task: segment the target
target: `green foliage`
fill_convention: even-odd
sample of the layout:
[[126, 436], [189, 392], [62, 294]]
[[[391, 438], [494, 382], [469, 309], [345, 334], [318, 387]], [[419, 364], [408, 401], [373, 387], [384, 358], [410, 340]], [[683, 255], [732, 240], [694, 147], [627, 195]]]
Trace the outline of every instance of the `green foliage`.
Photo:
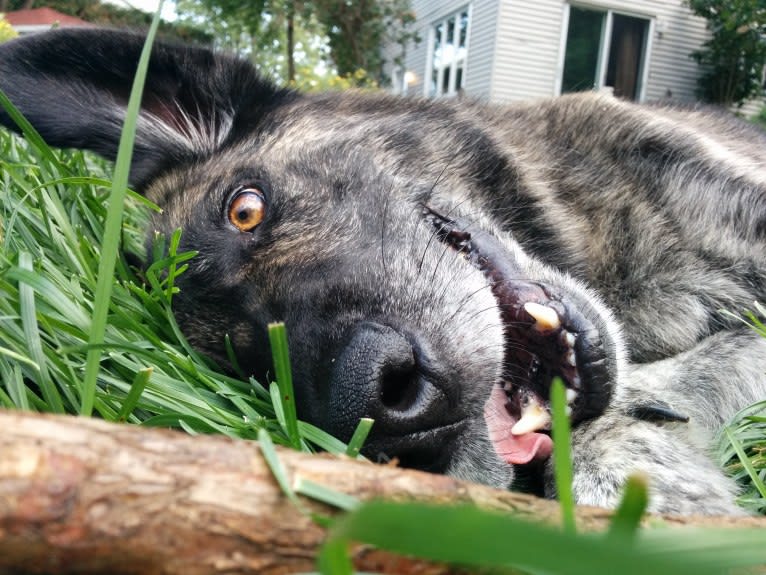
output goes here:
[[[724, 430], [720, 441], [719, 461], [733, 478], [741, 485], [743, 490], [739, 498], [739, 503], [754, 512], [766, 515], [766, 399], [741, 411]], [[747, 312], [742, 321], [762, 337], [766, 338], [766, 307], [756, 302], [754, 312]]]
[[694, 13], [706, 19], [712, 37], [704, 44], [702, 49], [692, 53], [692, 57], [701, 64], [702, 74], [698, 81], [698, 94], [703, 100], [728, 106], [733, 104], [742, 105], [745, 100], [761, 95], [764, 69], [766, 65], [766, 0], [685, 0]]
[[399, 45], [401, 53], [390, 57], [395, 65], [409, 42], [420, 40], [411, 29], [416, 17], [409, 7], [409, 0], [365, 0], [350, 2], [342, 0], [178, 0], [177, 9], [182, 21], [192, 26], [196, 26], [214, 36], [218, 45], [250, 57], [263, 73], [308, 90], [377, 86], [385, 83], [384, 66], [386, 59], [383, 52], [383, 44]]
[[[385, 57], [381, 49], [386, 44], [394, 44], [399, 46], [403, 52], [409, 42], [419, 42], [419, 36], [411, 29], [416, 19], [415, 14], [410, 10], [409, 0], [362, 0], [351, 2], [344, 0], [314, 0], [316, 17], [323, 25], [328, 38], [333, 60], [340, 76], [348, 76], [353, 74], [359, 69], [364, 69], [380, 84], [386, 83], [384, 72]], [[400, 64], [397, 60], [401, 58], [401, 54], [394, 58], [394, 64]]]
[[0, 43], [2, 43], [18, 36], [16, 32], [6, 20], [4, 19], [2, 14], [0, 14]]

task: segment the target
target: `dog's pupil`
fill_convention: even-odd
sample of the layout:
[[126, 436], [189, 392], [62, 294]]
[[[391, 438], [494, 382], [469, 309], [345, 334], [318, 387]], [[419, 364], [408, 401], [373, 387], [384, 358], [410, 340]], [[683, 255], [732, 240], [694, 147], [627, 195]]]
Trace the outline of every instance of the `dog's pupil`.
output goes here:
[[242, 222], [246, 222], [249, 218], [249, 210], [247, 209], [241, 209], [237, 214], [237, 218]]

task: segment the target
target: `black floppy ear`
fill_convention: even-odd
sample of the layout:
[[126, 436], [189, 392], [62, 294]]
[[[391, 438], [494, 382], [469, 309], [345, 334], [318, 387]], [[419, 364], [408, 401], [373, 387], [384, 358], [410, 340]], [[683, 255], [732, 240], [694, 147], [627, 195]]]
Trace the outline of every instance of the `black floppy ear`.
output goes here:
[[[51, 146], [90, 149], [110, 159], [115, 158], [129, 94], [145, 36], [127, 32], [103, 29], [68, 29], [30, 36], [0, 45], [0, 87]], [[153, 46], [138, 123], [130, 181], [139, 188], [169, 165], [209, 154], [228, 142], [243, 136], [245, 131], [252, 131], [265, 114], [290, 96], [290, 92], [278, 89], [260, 78], [249, 63], [196, 47], [158, 43]], [[6, 113], [0, 107], [0, 123], [16, 128]]]

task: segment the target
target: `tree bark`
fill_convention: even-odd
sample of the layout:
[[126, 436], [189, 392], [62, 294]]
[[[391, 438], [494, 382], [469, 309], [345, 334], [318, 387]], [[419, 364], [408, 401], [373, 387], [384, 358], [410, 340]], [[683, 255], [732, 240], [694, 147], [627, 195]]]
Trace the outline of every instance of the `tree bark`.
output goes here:
[[[112, 424], [93, 419], [0, 411], [0, 573], [108, 573], [112, 574], [285, 573], [315, 570], [315, 554], [326, 532], [284, 496], [262, 456], [257, 443], [212, 436], [191, 436], [173, 431]], [[464, 502], [555, 523], [560, 520], [557, 503], [438, 476], [325, 455], [313, 455], [279, 449], [280, 460], [294, 483], [299, 477], [363, 499], [382, 498], [436, 502]], [[454, 573], [449, 567], [399, 557], [359, 545], [351, 550], [356, 569], [395, 573]], [[766, 527], [765, 518], [665, 518], [665, 524]], [[610, 515], [602, 509], [579, 508], [577, 525], [584, 530], [603, 529]], [[305, 508], [326, 514], [337, 512], [324, 505], [306, 499]]]

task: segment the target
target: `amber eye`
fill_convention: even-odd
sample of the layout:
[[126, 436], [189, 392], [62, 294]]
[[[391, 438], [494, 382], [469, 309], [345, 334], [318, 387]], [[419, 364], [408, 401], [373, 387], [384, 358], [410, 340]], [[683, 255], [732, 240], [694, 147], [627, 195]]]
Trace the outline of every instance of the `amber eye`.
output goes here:
[[263, 195], [259, 190], [252, 188], [248, 188], [241, 191], [230, 201], [228, 209], [228, 216], [230, 223], [243, 232], [251, 232], [264, 220], [266, 209], [266, 204]]

